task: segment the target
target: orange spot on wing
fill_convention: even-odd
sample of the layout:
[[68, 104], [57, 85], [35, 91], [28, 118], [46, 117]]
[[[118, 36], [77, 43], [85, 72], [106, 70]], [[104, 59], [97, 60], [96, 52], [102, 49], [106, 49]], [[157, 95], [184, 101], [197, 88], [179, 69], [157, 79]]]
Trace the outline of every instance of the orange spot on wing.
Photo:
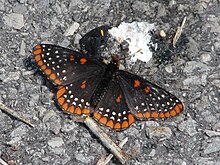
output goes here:
[[42, 65], [41, 68], [43, 71], [46, 69], [46, 65]]
[[64, 103], [62, 106], [63, 109], [66, 110], [68, 109], [68, 103]]
[[94, 112], [93, 114], [94, 118], [96, 118], [98, 121], [101, 117], [101, 114], [97, 112]]
[[160, 112], [159, 115], [160, 118], [165, 118], [165, 114], [162, 112]]
[[48, 75], [50, 75], [52, 71], [50, 70], [52, 69], [46, 69], [44, 72]]
[[140, 119], [141, 118], [143, 118], [143, 114], [140, 112], [138, 112], [135, 116]]
[[55, 84], [60, 85], [61, 83], [62, 82], [58, 79], [57, 78], [54, 82]]
[[56, 79], [56, 75], [55, 74], [51, 74], [50, 77], [51, 80], [55, 80]]
[[36, 55], [43, 53], [42, 52], [42, 50], [41, 49], [38, 49], [34, 50], [33, 54]]
[[128, 128], [129, 127], [129, 123], [127, 121], [123, 121], [122, 126], [122, 128]]
[[170, 113], [169, 112], [165, 112], [165, 117], [168, 118], [170, 117]]
[[151, 113], [151, 117], [153, 118], [157, 118], [158, 117], [158, 113], [154, 111], [154, 112]]
[[173, 109], [170, 111], [170, 114], [172, 117], [176, 116], [177, 113], [176, 113], [175, 109]]
[[43, 65], [43, 61], [41, 59], [39, 62], [38, 60], [38, 65], [41, 66]]
[[114, 129], [120, 129], [121, 128], [121, 124], [118, 122], [114, 125]]
[[75, 59], [74, 55], [70, 55], [69, 59], [70, 61], [74, 61]]
[[120, 103], [122, 98], [122, 97], [123, 96], [119, 95], [116, 100], [117, 103]]
[[183, 109], [183, 105], [184, 104], [180, 103], [176, 105], [180, 108], [180, 111], [184, 110]]
[[105, 125], [107, 122], [107, 118], [106, 117], [102, 117], [99, 121], [101, 123]]
[[59, 98], [63, 95], [66, 91], [65, 87], [60, 88], [57, 92], [56, 97]]
[[149, 112], [145, 112], [144, 114], [145, 118], [150, 118], [150, 113]]
[[91, 110], [86, 108], [82, 110], [82, 114], [89, 114]]
[[60, 97], [58, 100], [58, 103], [61, 105], [64, 103], [65, 99], [64, 97]]
[[134, 87], [140, 87], [140, 81], [138, 80], [134, 80]]
[[41, 55], [37, 55], [36, 54], [35, 59], [37, 62], [41, 60]]
[[70, 106], [67, 111], [71, 113], [74, 113], [74, 108], [75, 110], [74, 106]]
[[41, 45], [37, 45], [33, 48], [37, 49], [41, 49]]
[[128, 114], [128, 122], [130, 126], [135, 120], [132, 114]]
[[87, 59], [85, 58], [81, 58], [80, 61], [81, 64], [85, 64], [87, 61]]
[[107, 126], [111, 128], [113, 128], [114, 124], [112, 120], [111, 120], [107, 122], [106, 126]]
[[146, 87], [144, 88], [146, 89], [144, 89], [146, 93], [149, 93], [150, 91], [150, 87], [148, 86]]
[[81, 85], [81, 88], [84, 89], [86, 88], [86, 81], [83, 81]]
[[78, 107], [75, 109], [75, 113], [79, 115], [83, 114], [82, 113], [81, 109], [82, 108]]
[[181, 112], [181, 110], [177, 104], [174, 108], [177, 114]]

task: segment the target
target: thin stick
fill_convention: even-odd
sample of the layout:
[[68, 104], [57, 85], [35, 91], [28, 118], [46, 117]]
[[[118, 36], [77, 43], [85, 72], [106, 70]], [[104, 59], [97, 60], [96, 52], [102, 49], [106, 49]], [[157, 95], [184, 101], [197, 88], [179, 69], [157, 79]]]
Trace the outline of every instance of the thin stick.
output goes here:
[[[104, 158], [99, 160], [96, 165], [107, 165], [113, 157], [113, 154], [108, 155], [104, 160]], [[119, 144], [119, 146], [121, 149], [128, 140], [127, 136], [126, 138], [122, 140]]]
[[181, 26], [178, 26], [177, 29], [176, 33], [173, 39], [173, 46], [175, 49], [176, 45], [176, 44], [178, 40], [179, 39], [181, 34], [186, 21], [186, 17], [185, 16], [182, 22]]
[[4, 112], [5, 112], [10, 115], [26, 124], [32, 127], [34, 127], [33, 123], [32, 125], [31, 123], [28, 119], [24, 119], [26, 118], [24, 117], [20, 114], [12, 109], [11, 109], [7, 107], [2, 103], [0, 101], [0, 109]]
[[115, 157], [117, 157], [122, 164], [125, 164], [128, 159], [130, 158], [128, 154], [125, 152], [115, 143], [114, 142], [100, 127], [91, 117], [86, 117], [84, 121], [84, 122], [90, 129], [102, 142], [111, 152]]
[[0, 158], [0, 164], [4, 165], [8, 165], [4, 160]]

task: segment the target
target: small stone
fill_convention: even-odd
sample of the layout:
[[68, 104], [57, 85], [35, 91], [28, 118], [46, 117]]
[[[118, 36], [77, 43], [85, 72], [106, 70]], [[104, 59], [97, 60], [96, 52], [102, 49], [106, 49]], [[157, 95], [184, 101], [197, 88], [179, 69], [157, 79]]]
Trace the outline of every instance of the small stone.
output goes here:
[[19, 54], [22, 55], [26, 55], [25, 51], [26, 47], [26, 45], [24, 41], [22, 40], [21, 42]]
[[216, 138], [211, 140], [213, 141], [209, 143], [208, 143], [204, 151], [204, 154], [208, 154], [220, 151], [220, 138]]
[[159, 127], [151, 127], [147, 129], [147, 134], [149, 138], [156, 137], [167, 139], [169, 139], [171, 137], [172, 133], [171, 129], [168, 127], [163, 127], [157, 126]]
[[202, 72], [210, 70], [210, 69], [207, 65], [200, 62], [194, 61], [191, 61], [187, 62], [183, 71], [187, 73], [192, 73], [196, 71]]
[[220, 132], [218, 132], [210, 130], [206, 130], [203, 132], [205, 132], [207, 136], [211, 137], [216, 136], [220, 136]]
[[216, 87], [220, 88], [220, 80], [218, 79], [214, 79], [211, 83], [211, 84], [216, 86]]
[[79, 27], [79, 23], [75, 22], [65, 31], [64, 35], [66, 36], [70, 36], [74, 34], [75, 31], [76, 33], [76, 31]]
[[84, 163], [89, 164], [94, 160], [94, 157], [90, 156], [85, 156], [84, 154], [80, 153], [75, 153], [75, 158], [79, 161]]
[[5, 0], [0, 0], [0, 11], [4, 11], [5, 9], [4, 4]]
[[215, 123], [213, 127], [211, 128], [216, 131], [220, 131], [220, 121], [216, 122], [218, 123]]
[[12, 14], [9, 14], [3, 17], [4, 20], [7, 25], [16, 29], [21, 29], [24, 25], [24, 19], [22, 14], [14, 13], [10, 13]]
[[152, 150], [148, 156], [153, 157], [155, 156], [156, 152], [155, 148], [154, 150], [153, 148]]
[[211, 58], [210, 54], [206, 53], [207, 54], [202, 54], [200, 58], [202, 62], [207, 62], [211, 61], [212, 58]]
[[4, 77], [3, 82], [6, 82], [4, 83], [12, 81], [17, 81], [20, 77], [20, 72], [19, 71], [17, 72], [9, 72], [5, 78]]
[[20, 137], [28, 132], [27, 131], [27, 130], [25, 125], [22, 125], [20, 126], [15, 129], [10, 133], [10, 137], [14, 138], [15, 137]]
[[187, 77], [184, 81], [183, 79], [183, 85], [186, 86], [200, 85], [204, 85], [204, 87], [207, 83], [207, 73], [202, 73], [204, 74], [194, 75], [196, 76], [191, 76]]
[[173, 69], [171, 65], [167, 65], [165, 68], [166, 72], [171, 73], [172, 73]]
[[195, 136], [193, 135], [197, 134], [196, 128], [197, 126], [195, 119], [194, 121], [190, 116], [190, 118], [185, 121], [184, 121], [178, 125], [178, 129], [183, 132], [185, 132], [191, 136]]
[[51, 138], [48, 142], [48, 145], [53, 148], [59, 147], [63, 145], [64, 143], [63, 139], [60, 137], [53, 137], [55, 138]]
[[165, 34], [164, 30], [162, 30], [160, 31], [160, 35], [162, 38], [166, 37], [166, 32]]

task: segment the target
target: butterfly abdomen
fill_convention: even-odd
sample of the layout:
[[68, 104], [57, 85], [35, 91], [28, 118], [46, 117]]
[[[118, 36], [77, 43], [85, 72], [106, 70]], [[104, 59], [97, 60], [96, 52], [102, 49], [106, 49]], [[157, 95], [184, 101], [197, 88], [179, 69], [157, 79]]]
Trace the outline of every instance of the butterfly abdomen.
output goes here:
[[112, 79], [113, 76], [118, 68], [117, 64], [113, 61], [109, 64], [108, 64], [107, 68], [104, 73], [102, 78], [95, 91], [92, 96], [91, 101], [91, 106], [93, 106], [95, 108], [100, 101], [104, 96], [108, 89], [109, 83]]

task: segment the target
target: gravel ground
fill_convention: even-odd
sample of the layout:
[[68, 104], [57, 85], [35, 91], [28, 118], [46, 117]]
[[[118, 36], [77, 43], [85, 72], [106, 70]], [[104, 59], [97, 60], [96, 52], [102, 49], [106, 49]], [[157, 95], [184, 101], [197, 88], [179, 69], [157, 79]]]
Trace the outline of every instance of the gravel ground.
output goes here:
[[[69, 0], [65, 1], [47, 0], [0, 0], [0, 102], [21, 113], [35, 124], [34, 129], [8, 115], [0, 111], [0, 157], [10, 164], [72, 164], [76, 165], [93, 164], [103, 156], [109, 153], [96, 137], [82, 124], [72, 122], [74, 116], [70, 116], [57, 109], [53, 101], [53, 94], [44, 84], [44, 79], [33, 71], [25, 67], [25, 62], [31, 55], [32, 49], [35, 44], [43, 42], [55, 44], [76, 49], [80, 38], [88, 31], [101, 25], [107, 24], [111, 26], [118, 26], [121, 22], [146, 21], [157, 26], [155, 33], [163, 29], [167, 34], [168, 40], [174, 36], [177, 27], [186, 15], [187, 19], [181, 39], [185, 36], [184, 42], [179, 51], [171, 51], [171, 60], [162, 60], [158, 64], [154, 61], [148, 64], [138, 63], [131, 71], [143, 76], [166, 89], [180, 98], [185, 106], [184, 112], [177, 117], [163, 121], [137, 122], [128, 129], [122, 132], [117, 132], [105, 129], [116, 142], [126, 137], [130, 138], [124, 148], [133, 157], [127, 164], [137, 165], [148, 164], [164, 164], [191, 165], [195, 164], [208, 165], [216, 165], [220, 164], [220, 74], [220, 2], [216, 0], [174, 1], [176, 0], [158, 1], [146, 1], [88, 0]], [[115, 165], [120, 163], [117, 159], [113, 159], [110, 164]], [[69, 33], [69, 28], [76, 29], [74, 34]], [[166, 54], [156, 50], [155, 55]]]

